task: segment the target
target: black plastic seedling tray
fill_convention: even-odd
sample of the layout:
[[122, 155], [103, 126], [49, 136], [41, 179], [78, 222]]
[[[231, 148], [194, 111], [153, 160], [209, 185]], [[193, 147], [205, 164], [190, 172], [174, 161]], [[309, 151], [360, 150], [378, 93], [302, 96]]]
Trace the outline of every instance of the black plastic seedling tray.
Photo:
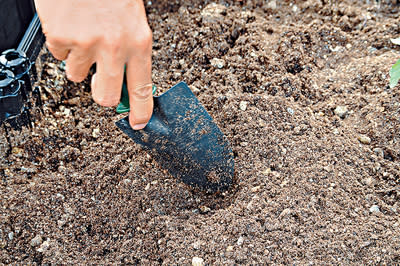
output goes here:
[[[6, 121], [13, 127], [20, 127], [23, 125], [29, 125], [29, 101], [32, 90], [32, 85], [35, 81], [37, 77], [34, 63], [41, 49], [44, 42], [44, 36], [42, 33], [39, 18], [35, 15], [33, 1], [28, 0], [22, 1], [16, 1], [2, 0], [0, 3], [0, 12], [3, 17], [0, 20], [0, 37], [1, 43], [0, 47], [5, 48], [4, 52], [0, 50], [0, 125]], [[4, 7], [8, 8], [8, 15], [3, 14]]]

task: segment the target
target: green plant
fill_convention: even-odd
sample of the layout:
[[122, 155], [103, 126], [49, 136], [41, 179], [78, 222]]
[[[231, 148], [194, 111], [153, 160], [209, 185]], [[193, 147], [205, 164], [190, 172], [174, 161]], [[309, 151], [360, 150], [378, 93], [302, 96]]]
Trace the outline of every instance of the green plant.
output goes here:
[[[392, 67], [389, 73], [390, 75], [390, 88], [394, 88], [396, 86], [400, 79], [400, 58]], [[391, 39], [392, 43], [399, 45], [400, 45], [400, 37], [396, 39]]]

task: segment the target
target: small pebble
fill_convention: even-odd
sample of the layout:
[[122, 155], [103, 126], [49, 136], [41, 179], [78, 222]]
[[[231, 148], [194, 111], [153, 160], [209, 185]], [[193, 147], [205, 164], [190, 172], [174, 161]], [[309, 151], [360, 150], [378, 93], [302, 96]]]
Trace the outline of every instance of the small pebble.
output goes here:
[[8, 235], [9, 240], [12, 241], [14, 236], [14, 233], [12, 232], [11, 231]]
[[366, 241], [360, 246], [363, 248], [365, 248], [371, 245], [373, 243], [370, 241]]
[[204, 266], [204, 260], [202, 258], [198, 257], [193, 257], [192, 260], [192, 266]]
[[98, 138], [100, 134], [100, 129], [99, 128], [95, 128], [92, 133], [92, 135], [94, 138]]
[[30, 243], [32, 247], [34, 247], [38, 246], [42, 243], [42, 239], [41, 235], [36, 235], [31, 241], [31, 243]]
[[368, 49], [369, 53], [373, 53], [377, 51], [377, 48], [373, 47], [371, 47]]
[[66, 67], [66, 65], [65, 61], [63, 61], [59, 64], [59, 68], [64, 71], [65, 71]]
[[[400, 36], [399, 38], [393, 39], [391, 39], [391, 41], [393, 44], [400, 45]], [[391, 1], [394, 2], [396, 1]]]
[[67, 117], [71, 116], [71, 109], [67, 108], [65, 108], [63, 112], [64, 116], [68, 116]]
[[37, 251], [41, 253], [45, 251], [49, 248], [50, 244], [50, 242], [48, 238], [47, 240], [43, 242], [37, 250]]
[[47, 69], [46, 71], [48, 75], [53, 76], [57, 75], [56, 74], [56, 71], [53, 69]]
[[338, 135], [340, 133], [338, 129], [336, 128], [334, 128], [332, 132], [334, 135]]
[[225, 65], [225, 60], [216, 58], [212, 58], [214, 59], [210, 59], [212, 60], [210, 61], [212, 66], [217, 68], [222, 69]]
[[59, 193], [58, 194], [57, 192], [56, 197], [61, 199], [62, 200], [66, 199], [65, 198], [65, 196]]
[[60, 220], [59, 221], [58, 219], [57, 224], [60, 229], [68, 222], [66, 220], [62, 219]]
[[199, 208], [200, 212], [204, 214], [205, 213], [207, 213], [212, 210], [208, 207], [203, 205], [204, 206], [200, 206]]
[[37, 169], [33, 167], [34, 168], [31, 168], [21, 167], [21, 172], [29, 173], [33, 174], [31, 173], [36, 173], [37, 171]]
[[85, 126], [82, 122], [81, 120], [77, 125], [76, 128], [79, 129], [83, 129]]
[[6, 168], [5, 170], [4, 168], [4, 174], [9, 177], [12, 177], [13, 175], [12, 171], [10, 169]]
[[277, 5], [275, 0], [270, 1], [268, 2], [266, 7], [273, 10], [277, 8]]
[[288, 215], [292, 212], [290, 208], [287, 208], [283, 210], [279, 216], [280, 217], [284, 217]]
[[241, 236], [240, 236], [237, 241], [237, 245], [240, 246], [243, 244], [244, 240], [245, 239]]
[[376, 148], [373, 150], [376, 155], [382, 158], [384, 157], [384, 153], [383, 149], [379, 148]]
[[130, 180], [132, 179], [124, 179], [123, 182], [125, 185], [130, 185], [132, 181]]
[[193, 93], [199, 93], [200, 91], [201, 90], [196, 87], [192, 85], [193, 86], [190, 86], [191, 89]]
[[84, 137], [80, 143], [81, 146], [86, 146], [88, 144], [86, 139]]
[[80, 102], [80, 98], [78, 97], [74, 97], [76, 98], [72, 98], [64, 101], [64, 103], [75, 106], [79, 104]]
[[362, 144], [366, 144], [367, 145], [371, 143], [371, 138], [367, 137], [369, 136], [364, 135], [360, 135], [359, 137], [358, 135], [358, 139]]
[[363, 181], [365, 185], [370, 186], [374, 183], [374, 179], [372, 177], [368, 177], [363, 180]]
[[265, 169], [262, 173], [262, 174], [267, 175], [268, 175], [272, 172], [271, 168], [269, 168]]
[[234, 247], [232, 246], [228, 246], [226, 249], [227, 252], [230, 252], [234, 250]]
[[346, 106], [337, 106], [334, 111], [335, 114], [341, 118], [344, 119], [348, 112], [348, 110]]
[[379, 213], [380, 211], [379, 206], [377, 205], [372, 205], [369, 210], [370, 210], [371, 213]]
[[197, 241], [193, 243], [193, 248], [197, 250], [200, 249], [201, 245], [200, 241]]
[[13, 147], [11, 151], [14, 156], [18, 157], [22, 157], [23, 152], [24, 150], [18, 147]]
[[239, 105], [239, 106], [242, 111], [246, 111], [248, 103], [247, 101], [241, 101]]
[[289, 114], [293, 115], [294, 114], [294, 110], [291, 108], [287, 108], [287, 110], [289, 113]]
[[335, 48], [331, 48], [331, 51], [334, 52], [338, 52], [344, 47], [340, 46], [336, 46]]
[[223, 18], [222, 13], [225, 12], [226, 8], [225, 6], [215, 3], [210, 3], [201, 11], [201, 15], [203, 22], [207, 22], [210, 23], [219, 21], [224, 19]]

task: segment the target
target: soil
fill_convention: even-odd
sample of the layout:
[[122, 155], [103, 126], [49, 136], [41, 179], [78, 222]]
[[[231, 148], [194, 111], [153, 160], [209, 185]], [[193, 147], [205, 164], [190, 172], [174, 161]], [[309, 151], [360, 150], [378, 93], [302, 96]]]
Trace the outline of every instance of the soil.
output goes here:
[[120, 118], [112, 108], [102, 108], [91, 100], [88, 80], [78, 85], [65, 80], [63, 66], [44, 51], [39, 60], [41, 79], [38, 85], [42, 91], [43, 113], [33, 108], [34, 128], [9, 132], [13, 151], [6, 157], [5, 132], [1, 130], [1, 157], [0, 264], [99, 264], [186, 265], [194, 263], [213, 265], [314, 264], [400, 264], [400, 120], [400, 97], [399, 86], [389, 90], [389, 68], [399, 56], [400, 47], [390, 43], [390, 39], [400, 36], [399, 5], [396, 1], [237, 1], [221, 2], [176, 0], [147, 2], [149, 20], [154, 32], [153, 80], [162, 91], [182, 80], [187, 82], [231, 143], [235, 158], [236, 179], [234, 187], [224, 195], [206, 195], [194, 190], [173, 178], [144, 151], [118, 130], [114, 122]]

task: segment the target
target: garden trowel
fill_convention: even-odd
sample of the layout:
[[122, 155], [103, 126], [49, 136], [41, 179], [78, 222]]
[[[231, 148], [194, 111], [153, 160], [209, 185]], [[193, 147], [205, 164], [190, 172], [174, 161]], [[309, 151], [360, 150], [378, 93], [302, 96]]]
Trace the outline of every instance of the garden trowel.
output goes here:
[[[226, 190], [232, 185], [234, 174], [234, 160], [232, 150], [227, 139], [195, 96], [186, 83], [180, 82], [161, 95], [154, 97], [154, 108], [152, 117], [146, 127], [141, 130], [134, 130], [130, 127], [128, 116], [116, 122], [116, 125], [134, 141], [142, 146], [152, 154], [154, 159], [174, 177], [193, 187], [199, 188], [207, 192], [222, 192]], [[117, 112], [129, 111], [129, 100], [125, 81], [120, 104], [117, 108]]]

